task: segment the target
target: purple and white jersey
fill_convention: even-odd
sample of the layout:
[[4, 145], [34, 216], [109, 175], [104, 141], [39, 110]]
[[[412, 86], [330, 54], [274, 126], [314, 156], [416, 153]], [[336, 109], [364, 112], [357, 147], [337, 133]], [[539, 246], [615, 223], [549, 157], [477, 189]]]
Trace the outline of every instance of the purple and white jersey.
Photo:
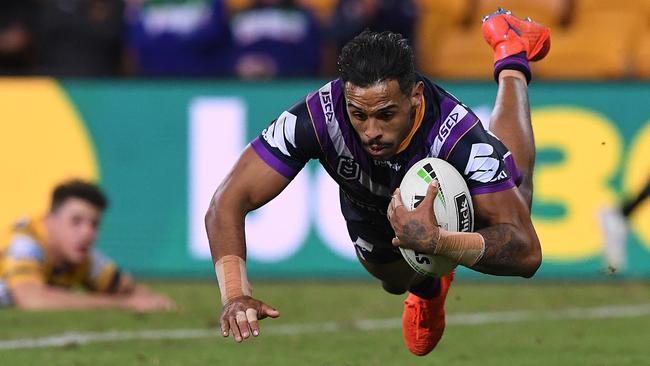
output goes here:
[[472, 195], [503, 191], [518, 185], [521, 176], [509, 151], [492, 133], [486, 131], [476, 115], [467, 107], [450, 94], [424, 77], [418, 77], [424, 84], [424, 116], [418, 129], [405, 149], [386, 161], [374, 160], [367, 154], [350, 122], [347, 112], [342, 82], [338, 79], [328, 83], [283, 113], [252, 142], [252, 146], [259, 156], [270, 166], [288, 179], [292, 179], [310, 159], [318, 159], [324, 168], [340, 187], [342, 211], [346, 220], [368, 222], [387, 225], [386, 210], [392, 193], [399, 185], [404, 175], [414, 163], [426, 157], [442, 158], [452, 164], [464, 177]]

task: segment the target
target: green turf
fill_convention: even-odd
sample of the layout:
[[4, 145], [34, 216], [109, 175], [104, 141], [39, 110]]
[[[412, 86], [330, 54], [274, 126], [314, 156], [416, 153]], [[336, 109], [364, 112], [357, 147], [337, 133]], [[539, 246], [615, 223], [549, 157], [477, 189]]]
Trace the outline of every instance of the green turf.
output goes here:
[[[345, 325], [356, 319], [396, 319], [402, 314], [401, 297], [384, 294], [376, 284], [363, 282], [269, 283], [255, 282], [255, 294], [283, 312], [280, 319], [262, 321], [262, 336], [242, 344], [235, 344], [232, 340], [219, 337], [182, 340], [146, 340], [113, 342], [27, 350], [0, 351], [0, 365], [242, 365], [450, 365], [639, 365], [650, 364], [647, 335], [650, 328], [650, 316], [604, 319], [549, 320], [545, 318], [511, 323], [475, 325], [450, 325], [437, 349], [425, 358], [412, 357], [402, 344], [400, 328], [375, 331], [364, 331], [352, 328], [343, 331], [315, 332], [293, 335], [271, 334], [274, 326], [335, 322], [346, 329]], [[101, 332], [111, 330], [192, 329], [208, 329], [216, 327], [219, 314], [218, 295], [215, 284], [206, 282], [172, 283], [153, 282], [151, 286], [170, 295], [182, 308], [175, 313], [139, 315], [116, 311], [39, 312], [24, 313], [11, 309], [0, 310], [0, 341], [60, 334], [66, 332]], [[563, 283], [556, 284], [516, 281], [505, 283], [457, 283], [452, 287], [447, 308], [448, 314], [522, 310], [546, 313], [569, 308], [650, 303], [650, 284], [613, 282], [606, 284]]]

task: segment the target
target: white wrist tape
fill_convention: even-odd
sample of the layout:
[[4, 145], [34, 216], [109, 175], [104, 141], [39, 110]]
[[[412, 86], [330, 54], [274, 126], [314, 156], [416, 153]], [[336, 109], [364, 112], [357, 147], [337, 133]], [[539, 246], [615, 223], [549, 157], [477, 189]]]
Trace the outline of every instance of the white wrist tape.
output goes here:
[[482, 235], [478, 233], [458, 232], [450, 232], [441, 230], [441, 234], [433, 254], [446, 256], [460, 264], [470, 267], [476, 264], [482, 257], [485, 251], [485, 241]]
[[215, 271], [216, 273], [221, 295], [221, 300], [224, 305], [229, 301], [234, 298], [242, 296], [252, 296], [252, 290], [247, 278], [245, 262], [241, 257], [234, 255], [226, 255], [219, 259], [215, 264]]

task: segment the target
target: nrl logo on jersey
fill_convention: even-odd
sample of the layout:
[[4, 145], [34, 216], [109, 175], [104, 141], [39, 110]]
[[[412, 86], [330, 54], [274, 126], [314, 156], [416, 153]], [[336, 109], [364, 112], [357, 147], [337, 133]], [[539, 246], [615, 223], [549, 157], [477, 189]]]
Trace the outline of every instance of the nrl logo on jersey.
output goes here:
[[402, 167], [401, 163], [397, 163], [389, 161], [380, 160], [376, 160], [372, 159], [373, 163], [376, 166], [383, 167], [387, 167], [391, 169], [396, 171], [400, 171]]
[[338, 163], [337, 172], [341, 177], [347, 180], [358, 180], [360, 175], [360, 167], [358, 163], [354, 160], [350, 158], [341, 157]]

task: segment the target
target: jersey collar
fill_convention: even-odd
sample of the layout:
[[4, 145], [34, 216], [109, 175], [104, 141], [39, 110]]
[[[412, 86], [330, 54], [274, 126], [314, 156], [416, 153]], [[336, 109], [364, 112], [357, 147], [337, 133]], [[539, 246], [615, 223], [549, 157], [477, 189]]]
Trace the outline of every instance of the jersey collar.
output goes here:
[[397, 154], [398, 154], [405, 150], [409, 145], [413, 137], [418, 129], [422, 123], [424, 117], [425, 111], [425, 101], [422, 95], [420, 105], [416, 112], [415, 121], [411, 130], [407, 136], [402, 142], [399, 147]]

